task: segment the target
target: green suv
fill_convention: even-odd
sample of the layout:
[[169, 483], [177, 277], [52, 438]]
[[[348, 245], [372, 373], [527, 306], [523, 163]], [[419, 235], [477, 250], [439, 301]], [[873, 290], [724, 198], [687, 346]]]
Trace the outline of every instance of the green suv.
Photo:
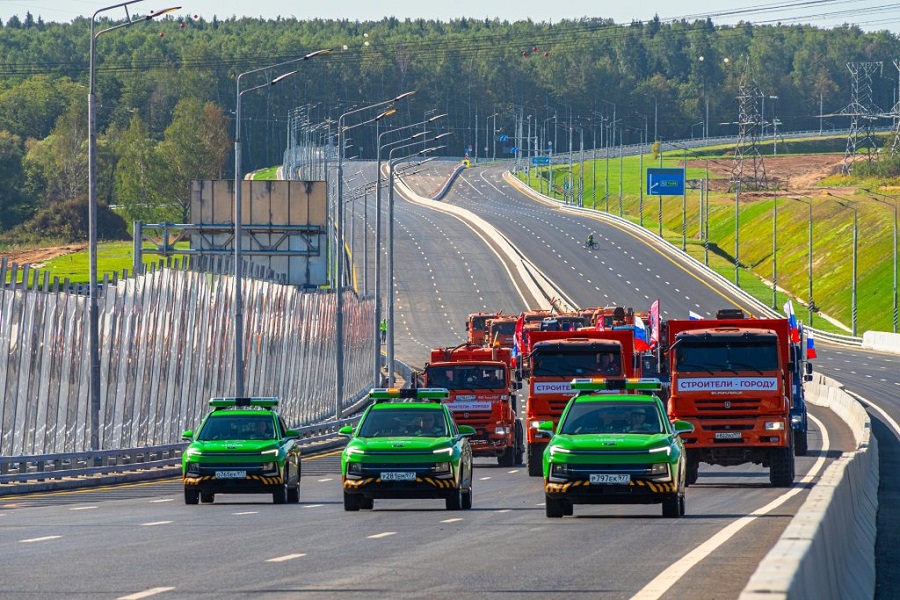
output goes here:
[[[682, 516], [685, 510], [685, 479], [686, 455], [680, 435], [693, 431], [693, 425], [684, 421], [670, 422], [660, 399], [651, 393], [662, 388], [658, 380], [596, 379], [574, 379], [571, 386], [578, 393], [568, 403], [562, 414], [558, 427], [543, 455], [543, 470], [547, 517], [556, 518], [573, 514], [573, 504], [643, 504], [662, 503], [662, 516], [676, 518]], [[539, 424], [539, 430], [552, 433], [553, 425], [550, 421]], [[643, 396], [640, 391], [652, 392]]]
[[204, 418], [197, 433], [188, 429], [181, 437], [191, 442], [182, 455], [184, 494], [186, 504], [213, 503], [216, 493], [271, 493], [275, 504], [299, 503], [299, 487], [301, 475], [300, 449], [295, 440], [300, 436], [297, 431], [286, 428], [282, 419], [274, 410], [278, 402], [277, 398], [214, 398], [209, 402], [213, 410]]
[[351, 426], [342, 427], [340, 433], [351, 437], [341, 457], [344, 507], [347, 512], [373, 508], [375, 499], [422, 498], [444, 498], [448, 510], [470, 509], [472, 505], [472, 452], [467, 438], [476, 432], [471, 426], [457, 425], [443, 400], [449, 397], [448, 390], [440, 388], [400, 389], [373, 389], [370, 395], [373, 402], [365, 411], [355, 429]]

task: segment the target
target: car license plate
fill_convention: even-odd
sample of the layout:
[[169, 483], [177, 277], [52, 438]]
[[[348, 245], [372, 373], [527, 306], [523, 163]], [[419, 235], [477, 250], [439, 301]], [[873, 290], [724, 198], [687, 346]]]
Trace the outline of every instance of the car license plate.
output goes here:
[[741, 432], [716, 432], [714, 436], [716, 440], [739, 440], [743, 438]]
[[590, 474], [589, 481], [592, 484], [605, 484], [622, 485], [630, 483], [630, 474]]
[[246, 478], [246, 471], [242, 470], [231, 470], [227, 471], [216, 471], [215, 475], [217, 479], [241, 479]]
[[416, 481], [416, 472], [382, 472], [380, 476], [382, 481]]

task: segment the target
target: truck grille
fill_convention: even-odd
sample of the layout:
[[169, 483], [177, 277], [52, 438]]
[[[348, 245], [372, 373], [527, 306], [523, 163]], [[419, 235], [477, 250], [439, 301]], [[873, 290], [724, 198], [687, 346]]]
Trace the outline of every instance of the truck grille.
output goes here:
[[730, 398], [700, 399], [694, 400], [697, 412], [712, 414], [716, 413], [729, 414], [736, 412], [749, 412], [758, 413], [761, 408], [762, 400], [758, 398], [753, 398], [736, 397]]

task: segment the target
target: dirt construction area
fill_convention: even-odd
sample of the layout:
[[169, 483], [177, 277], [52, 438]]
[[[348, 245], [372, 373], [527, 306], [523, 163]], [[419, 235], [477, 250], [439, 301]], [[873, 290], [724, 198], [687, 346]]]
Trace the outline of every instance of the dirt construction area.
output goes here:
[[86, 243], [61, 246], [4, 251], [0, 251], [0, 259], [7, 258], [7, 264], [16, 263], [21, 267], [26, 264], [39, 267], [46, 261], [56, 257], [85, 250], [88, 247]]

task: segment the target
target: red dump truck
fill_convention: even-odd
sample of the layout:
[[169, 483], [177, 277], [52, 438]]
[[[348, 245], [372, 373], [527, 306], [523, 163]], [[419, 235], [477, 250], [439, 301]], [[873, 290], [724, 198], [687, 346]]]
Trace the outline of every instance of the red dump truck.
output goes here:
[[791, 486], [795, 475], [793, 438], [791, 429], [792, 381], [795, 371], [792, 361], [790, 325], [788, 319], [762, 319], [744, 318], [742, 310], [719, 311], [716, 320], [671, 320], [667, 321], [670, 388], [668, 411], [670, 419], [689, 421], [694, 425], [693, 433], [682, 437], [687, 451], [687, 484], [696, 483], [701, 461], [712, 465], [729, 466], [752, 463], [768, 467], [771, 485]]
[[449, 390], [448, 406], [458, 423], [475, 427], [476, 433], [469, 441], [474, 456], [496, 457], [500, 466], [511, 466], [522, 463], [524, 450], [523, 428], [515, 413], [515, 384], [511, 378], [511, 354], [509, 349], [497, 347], [489, 348], [474, 344], [463, 344], [456, 347], [436, 348], [431, 351], [430, 362], [426, 365], [423, 373], [426, 386], [445, 388]]
[[566, 404], [575, 393], [571, 386], [573, 378], [596, 377], [639, 377], [639, 367], [635, 366], [633, 335], [633, 330], [617, 330], [603, 331], [581, 330], [577, 331], [532, 331], [527, 333], [525, 349], [518, 374], [522, 381], [528, 381], [528, 396], [525, 413], [525, 419], [527, 436], [526, 453], [529, 476], [542, 476], [542, 456], [550, 436], [538, 430], [538, 425], [545, 421], [552, 421], [556, 425]]

